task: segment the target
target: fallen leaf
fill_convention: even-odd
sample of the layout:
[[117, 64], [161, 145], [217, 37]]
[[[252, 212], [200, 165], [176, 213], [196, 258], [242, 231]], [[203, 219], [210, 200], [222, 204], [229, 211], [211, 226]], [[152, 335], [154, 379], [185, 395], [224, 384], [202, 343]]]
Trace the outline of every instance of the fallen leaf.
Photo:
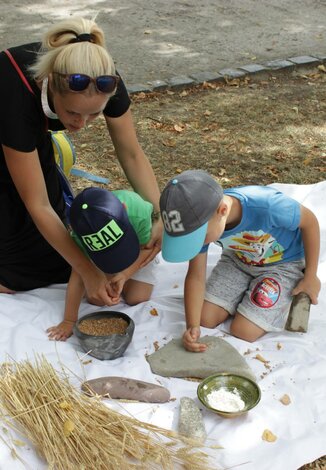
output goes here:
[[269, 442], [275, 442], [277, 440], [277, 436], [273, 434], [270, 430], [266, 429], [265, 429], [262, 435], [262, 440]]
[[326, 73], [326, 69], [325, 65], [321, 64], [322, 65], [318, 65], [317, 69], [318, 67], [318, 71], [319, 70], [325, 73]]
[[168, 139], [170, 140], [164, 141], [162, 142], [164, 146], [169, 147], [175, 147], [176, 145], [176, 141], [172, 139]]
[[174, 130], [179, 133], [183, 132], [184, 128], [176, 124], [175, 126], [174, 124]]
[[279, 401], [284, 405], [286, 405], [286, 406], [290, 404], [291, 402], [291, 401], [290, 397], [286, 394], [284, 394], [280, 399]]
[[158, 316], [158, 313], [156, 309], [154, 308], [153, 307], [150, 311], [150, 314], [153, 316]]
[[155, 352], [156, 351], [159, 349], [159, 345], [158, 341], [154, 341], [153, 344]]
[[278, 342], [277, 344], [277, 348], [278, 350], [282, 349], [282, 344]]
[[311, 163], [312, 159], [312, 157], [309, 157], [307, 158], [303, 161], [304, 166], [305, 165], [309, 165]]

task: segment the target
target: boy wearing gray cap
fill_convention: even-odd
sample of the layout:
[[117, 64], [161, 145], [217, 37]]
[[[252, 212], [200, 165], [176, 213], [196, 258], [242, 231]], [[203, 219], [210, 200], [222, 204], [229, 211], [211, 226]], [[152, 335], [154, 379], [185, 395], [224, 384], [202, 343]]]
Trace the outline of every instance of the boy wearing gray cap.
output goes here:
[[[190, 170], [177, 175], [168, 182], [161, 195], [160, 206], [164, 227], [162, 255], [165, 260], [171, 262], [189, 262], [184, 289], [184, 299], [187, 329], [183, 336], [183, 344], [188, 351], [200, 352], [206, 350], [206, 345], [198, 342], [201, 327], [214, 328], [231, 316], [230, 333], [251, 343], [267, 332], [282, 331], [285, 326], [293, 295], [304, 292], [309, 296], [313, 304], [317, 304], [320, 284], [317, 274], [320, 241], [318, 220], [310, 210], [274, 188], [266, 186], [251, 186], [237, 187], [224, 190], [208, 173], [200, 170]], [[207, 253], [209, 243], [218, 241], [222, 248], [222, 255], [206, 283]]]

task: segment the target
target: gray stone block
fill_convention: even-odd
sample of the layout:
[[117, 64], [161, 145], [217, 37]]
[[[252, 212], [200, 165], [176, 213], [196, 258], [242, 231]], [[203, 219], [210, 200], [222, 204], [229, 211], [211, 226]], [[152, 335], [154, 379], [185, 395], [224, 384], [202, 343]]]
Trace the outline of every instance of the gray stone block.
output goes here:
[[246, 72], [237, 68], [236, 69], [232, 68], [226, 68], [218, 71], [223, 76], [228, 78], [229, 79], [234, 79], [244, 77], [246, 74]]
[[199, 443], [204, 443], [207, 436], [204, 424], [202, 415], [200, 410], [192, 399], [188, 397], [182, 397], [180, 400], [180, 410], [178, 428], [179, 433], [187, 437], [195, 440]]
[[129, 94], [134, 94], [144, 92], [142, 93], [147, 93], [152, 91], [151, 87], [149, 85], [139, 84], [134, 84], [130, 85], [127, 85], [127, 90]]
[[149, 85], [153, 90], [154, 91], [163, 90], [167, 88], [168, 88], [168, 83], [165, 81], [159, 80], [155, 80], [150, 82], [149, 81]]
[[309, 319], [310, 309], [311, 302], [309, 297], [306, 293], [302, 292], [297, 295], [293, 297], [293, 299], [287, 321], [285, 328], [286, 330], [296, 332], [307, 332], [308, 328], [308, 323]]
[[290, 69], [295, 67], [294, 63], [287, 60], [272, 60], [274, 61], [269, 61], [263, 64], [266, 67], [273, 70]]
[[173, 77], [168, 80], [168, 83], [170, 87], [177, 88], [181, 88], [193, 85], [194, 84], [194, 80], [187, 76], [176, 76], [178, 77]]
[[210, 82], [224, 81], [224, 76], [217, 72], [197, 72], [199, 73], [194, 73], [190, 75], [190, 78], [194, 79], [195, 81], [199, 83]]
[[254, 64], [249, 64], [239, 67], [242, 71], [243, 70], [248, 73], [253, 74], [266, 71], [268, 70], [263, 66], [259, 64], [253, 63]]
[[291, 57], [286, 60], [288, 60], [296, 64], [297, 65], [306, 65], [317, 64], [321, 61], [315, 57], [309, 56], [298, 56], [296, 57]]
[[315, 57], [321, 62], [326, 62], [326, 55], [324, 54], [314, 54], [314, 58]]

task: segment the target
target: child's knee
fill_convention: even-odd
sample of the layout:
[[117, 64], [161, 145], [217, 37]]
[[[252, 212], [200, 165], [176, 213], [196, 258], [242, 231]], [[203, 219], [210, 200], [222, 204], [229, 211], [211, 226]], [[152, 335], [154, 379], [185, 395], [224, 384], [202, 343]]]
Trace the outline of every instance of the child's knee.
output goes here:
[[149, 285], [147, 285], [149, 286], [143, 289], [127, 289], [124, 293], [123, 295], [125, 303], [131, 306], [137, 305], [143, 302], [144, 302], [148, 301], [151, 297], [152, 292], [153, 290], [153, 286]]
[[214, 328], [225, 321], [229, 317], [229, 313], [221, 307], [206, 301], [205, 300], [203, 307], [201, 317], [201, 323], [200, 321], [201, 326], [208, 328]]
[[237, 314], [233, 320], [230, 326], [230, 332], [232, 335], [248, 342], [254, 342], [266, 333], [265, 331], [244, 317], [240, 314]]

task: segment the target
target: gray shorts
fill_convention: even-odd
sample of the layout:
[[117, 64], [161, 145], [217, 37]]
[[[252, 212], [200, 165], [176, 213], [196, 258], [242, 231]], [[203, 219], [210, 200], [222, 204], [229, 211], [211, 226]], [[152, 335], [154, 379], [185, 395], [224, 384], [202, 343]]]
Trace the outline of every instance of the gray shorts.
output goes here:
[[223, 252], [219, 261], [213, 270], [206, 284], [205, 300], [221, 307], [233, 315], [237, 312], [267, 332], [284, 330], [292, 299], [292, 290], [303, 277], [304, 260], [282, 263], [270, 266], [257, 266], [247, 265], [238, 259], [234, 253]]

